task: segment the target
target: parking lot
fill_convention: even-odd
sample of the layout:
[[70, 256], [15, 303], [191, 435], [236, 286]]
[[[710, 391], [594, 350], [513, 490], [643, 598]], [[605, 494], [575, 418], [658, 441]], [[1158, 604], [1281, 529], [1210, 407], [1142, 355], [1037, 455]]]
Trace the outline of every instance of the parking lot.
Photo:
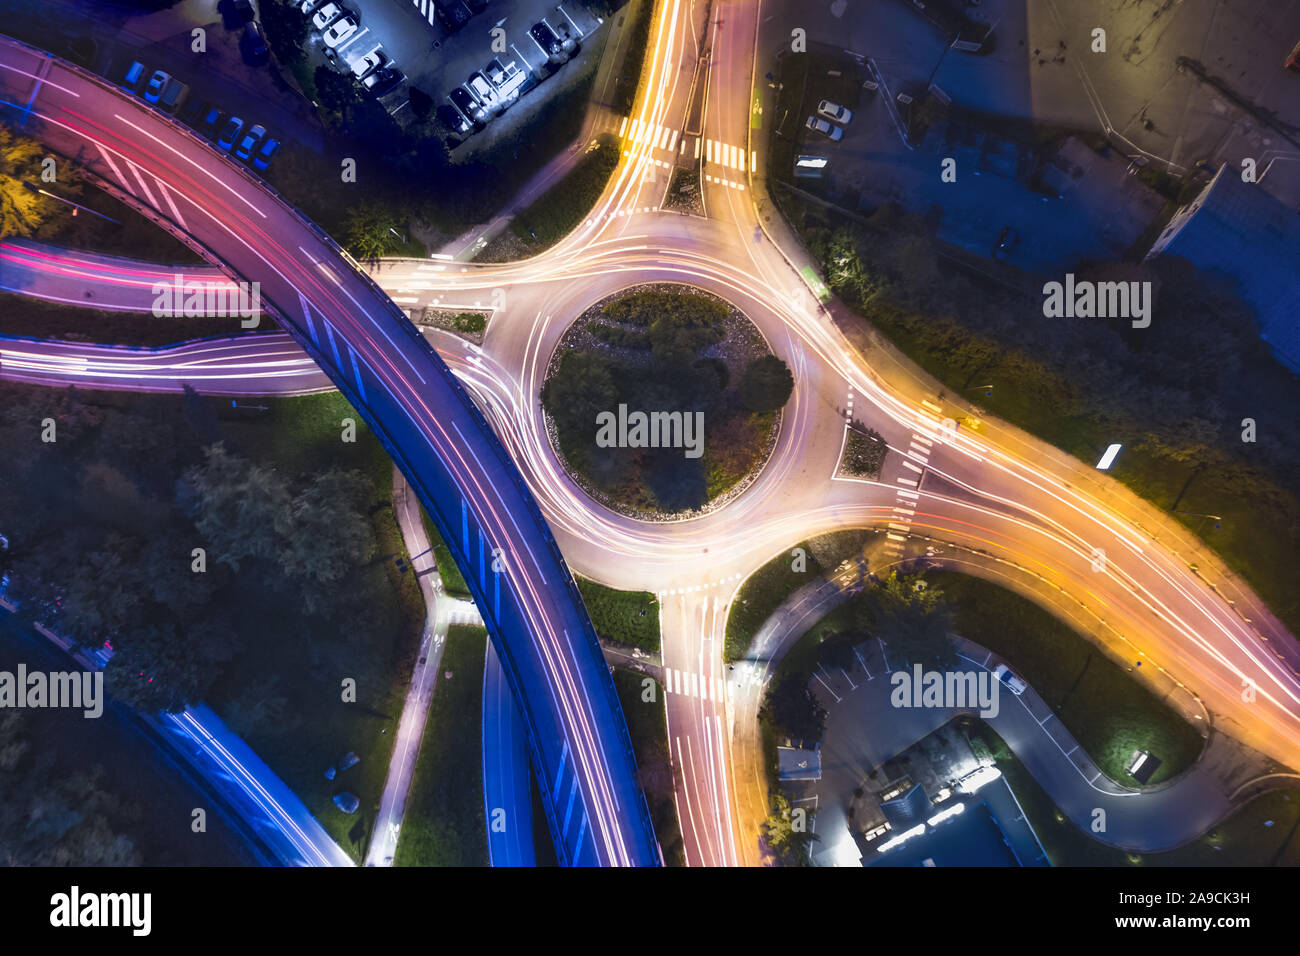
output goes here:
[[[360, 29], [337, 50], [342, 58], [356, 57], [380, 43], [384, 53], [405, 76], [408, 85], [430, 96], [449, 127], [455, 120], [447, 95], [481, 71], [485, 79], [473, 93], [474, 107], [483, 108], [469, 120], [478, 120], [481, 128], [489, 128], [518, 101], [523, 101], [546, 77], [568, 69], [567, 60], [580, 52], [602, 23], [578, 0], [513, 0], [478, 0], [469, 6], [483, 7], [454, 32], [439, 17], [433, 0], [334, 0], [341, 6], [355, 12]], [[529, 28], [544, 20], [555, 34], [572, 38], [569, 48], [559, 55], [548, 54]], [[407, 97], [399, 92], [388, 106], [400, 118]], [[472, 136], [475, 130], [462, 128], [462, 135]], [[488, 68], [495, 60], [501, 69]]]
[[[864, 209], [893, 200], [916, 212], [942, 206], [941, 237], [987, 256], [1008, 226], [1022, 238], [1007, 258], [1027, 269], [1057, 271], [1084, 257], [1113, 258], [1130, 245], [1160, 208], [1159, 198], [1124, 172], [1130, 154], [1158, 167], [1165, 160], [1182, 172], [1198, 163], [1239, 162], [1244, 155], [1257, 158], [1269, 188], [1293, 205], [1300, 204], [1300, 134], [1300, 77], [1281, 68], [1284, 57], [1300, 37], [1300, 1], [1230, 0], [1218, 4], [1197, 0], [1176, 4], [1106, 2], [1101, 8], [1052, 0], [985, 0], [967, 11], [994, 26], [995, 43], [988, 56], [951, 51], [943, 34], [902, 0], [865, 4], [834, 2], [811, 5], [780, 0], [766, 6], [760, 44], [768, 69], [788, 47], [791, 28], [806, 28], [811, 48], [822, 48], [852, 64], [874, 63], [883, 92], [861, 106], [837, 143], [812, 134], [798, 150], [827, 156], [824, 172], [838, 203]], [[1117, 148], [1108, 155], [1076, 151], [1075, 164], [1087, 173], [1060, 181], [1059, 199], [1046, 200], [1013, 176], [992, 174], [958, 154], [957, 182], [943, 183], [938, 173], [945, 145], [941, 130], [908, 148], [886, 106], [902, 91], [921, 103], [931, 82], [962, 108], [1058, 128], [1111, 133]], [[1107, 25], [1107, 54], [1090, 53], [1090, 31], [1099, 22]]]

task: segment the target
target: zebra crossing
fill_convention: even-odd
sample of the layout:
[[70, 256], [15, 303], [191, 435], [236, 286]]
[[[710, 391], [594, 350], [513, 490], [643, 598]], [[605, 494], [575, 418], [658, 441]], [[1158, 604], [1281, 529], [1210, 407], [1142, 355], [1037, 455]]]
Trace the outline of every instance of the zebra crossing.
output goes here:
[[665, 692], [672, 694], [717, 702], [723, 702], [725, 695], [724, 682], [709, 675], [703, 675], [692, 672], [681, 671], [674, 668], [663, 668]]
[[422, 17], [431, 25], [435, 24], [436, 10], [434, 0], [411, 0]]
[[[892, 518], [887, 524], [885, 552], [894, 557], [901, 557], [915, 517], [915, 507], [919, 497], [919, 484], [933, 448], [933, 440], [915, 432], [911, 436], [909, 447], [901, 464], [911, 475], [900, 475], [895, 479], [898, 486]], [[927, 401], [922, 401], [922, 413], [937, 422], [941, 408]], [[853, 393], [850, 389], [848, 404], [850, 415], [853, 403]]]

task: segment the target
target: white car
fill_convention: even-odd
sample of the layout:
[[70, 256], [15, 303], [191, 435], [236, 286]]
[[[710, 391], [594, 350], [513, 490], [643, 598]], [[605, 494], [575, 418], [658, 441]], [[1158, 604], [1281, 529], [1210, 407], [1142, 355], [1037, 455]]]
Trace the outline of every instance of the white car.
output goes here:
[[312, 22], [314, 27], [318, 30], [324, 30], [330, 23], [342, 16], [343, 11], [337, 3], [330, 2], [315, 12]]
[[1021, 695], [1027, 688], [1026, 682], [1017, 675], [1005, 664], [1000, 664], [995, 669], [993, 673], [997, 679], [1017, 696]]
[[838, 141], [842, 139], [843, 135], [843, 129], [832, 124], [823, 119], [813, 116], [809, 116], [806, 123], [808, 129], [815, 132], [820, 133], [833, 141]]
[[299, 13], [304, 16], [310, 15], [316, 8], [319, 4], [321, 0], [302, 0], [298, 5]]
[[823, 117], [829, 120], [846, 126], [852, 119], [852, 112], [845, 107], [828, 100], [821, 100], [817, 112]]
[[351, 71], [355, 78], [359, 80], [388, 62], [388, 58], [377, 45], [374, 49], [351, 62]]
[[358, 28], [358, 21], [349, 15], [341, 18], [332, 23], [322, 34], [322, 38], [326, 46], [332, 49], [336, 48], [354, 34]]

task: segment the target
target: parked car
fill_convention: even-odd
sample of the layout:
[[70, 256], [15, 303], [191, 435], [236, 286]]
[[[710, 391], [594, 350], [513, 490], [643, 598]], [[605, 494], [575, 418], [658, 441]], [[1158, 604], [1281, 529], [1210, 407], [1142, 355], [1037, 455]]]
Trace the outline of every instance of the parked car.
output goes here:
[[819, 133], [834, 141], [838, 141], [842, 139], [843, 135], [843, 129], [832, 124], [823, 119], [811, 115], [807, 118], [806, 125], [809, 130]]
[[355, 33], [358, 28], [358, 20], [350, 14], [334, 21], [322, 34], [322, 39], [327, 48], [333, 49], [339, 46]]
[[817, 112], [826, 119], [846, 126], [852, 120], [852, 112], [845, 107], [828, 100], [820, 100]]
[[254, 168], [260, 171], [265, 171], [280, 148], [280, 142], [273, 138], [268, 137], [263, 142], [253, 159], [252, 164]]
[[450, 33], [456, 32], [465, 26], [474, 14], [463, 0], [434, 0], [437, 17], [445, 29]]
[[259, 124], [251, 127], [240, 141], [234, 152], [236, 157], [241, 160], [248, 161], [266, 133], [266, 128]]
[[344, 14], [344, 10], [336, 3], [330, 2], [316, 10], [311, 22], [316, 30], [323, 30], [330, 24]]
[[215, 139], [218, 133], [221, 112], [219, 108], [209, 105], [197, 125], [198, 130], [207, 137]]
[[159, 101], [159, 106], [169, 111], [175, 110], [189, 92], [189, 86], [174, 78], [169, 81]]
[[486, 112], [476, 98], [462, 86], [451, 90], [448, 97], [454, 108], [473, 124], [483, 124], [488, 117]]
[[351, 70], [355, 78], [359, 80], [363, 79], [366, 75], [388, 63], [389, 59], [378, 45], [372, 50], [351, 62]]
[[210, 106], [208, 102], [197, 96], [187, 97], [184, 104], [178, 114], [180, 119], [192, 126], [196, 126]]
[[255, 13], [252, 5], [251, 0], [231, 0], [231, 6], [232, 18], [235, 23], [245, 23], [253, 20]]
[[397, 89], [406, 78], [398, 69], [387, 67], [371, 72], [360, 81], [366, 92], [377, 98], [387, 95]]
[[241, 51], [246, 60], [252, 65], [263, 65], [269, 60], [269, 53], [261, 26], [255, 21], [250, 21], [245, 24], [244, 33], [240, 41]]
[[549, 62], [558, 63], [566, 62], [569, 57], [560, 38], [544, 20], [532, 25], [528, 31], [529, 35], [548, 58]]
[[440, 122], [453, 133], [463, 136], [471, 135], [476, 129], [475, 125], [457, 108], [448, 104], [443, 104], [437, 108], [436, 114]]
[[154, 104], [158, 103], [170, 79], [169, 74], [162, 70], [156, 70], [150, 77], [143, 92], [143, 96], [146, 101]]
[[543, 21], [559, 38], [563, 48], [571, 56], [577, 53], [580, 48], [578, 41], [573, 35], [568, 24], [562, 20], [558, 20], [554, 23], [543, 17]]
[[359, 798], [354, 794], [345, 792], [338, 794], [333, 797], [333, 801], [338, 808], [343, 812], [350, 815], [356, 813], [360, 803]]
[[465, 84], [465, 88], [469, 90], [481, 105], [483, 109], [493, 114], [500, 111], [502, 107], [500, 98], [495, 89], [483, 73], [479, 71], [471, 75]]
[[124, 76], [121, 87], [133, 93], [138, 92], [139, 86], [146, 70], [145, 65], [139, 61], [134, 61], [127, 70]]
[[223, 150], [230, 150], [243, 129], [244, 121], [240, 118], [231, 116], [217, 138], [217, 146]]
[[1018, 696], [1022, 694], [1027, 688], [1026, 682], [1018, 676], [1005, 664], [999, 664], [993, 673], [995, 677], [1014, 694]]
[[306, 16], [312, 14], [320, 4], [322, 0], [302, 0], [298, 5], [298, 9], [301, 15]]

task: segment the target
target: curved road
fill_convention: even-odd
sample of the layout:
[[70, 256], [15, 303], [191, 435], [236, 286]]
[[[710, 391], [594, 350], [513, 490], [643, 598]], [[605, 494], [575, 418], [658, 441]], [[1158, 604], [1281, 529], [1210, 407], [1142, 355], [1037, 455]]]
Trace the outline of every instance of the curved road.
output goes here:
[[498, 649], [503, 667], [524, 712], [530, 747], [560, 859], [569, 864], [655, 865], [660, 859], [621, 711], [590, 623], [563, 558], [519, 474], [473, 404], [425, 340], [381, 291], [349, 263], [331, 241], [255, 178], [187, 129], [87, 72], [12, 40], [0, 40], [0, 97], [11, 120], [94, 175], [235, 278], [260, 283], [263, 302], [366, 418], [433, 517], [465, 574]]

